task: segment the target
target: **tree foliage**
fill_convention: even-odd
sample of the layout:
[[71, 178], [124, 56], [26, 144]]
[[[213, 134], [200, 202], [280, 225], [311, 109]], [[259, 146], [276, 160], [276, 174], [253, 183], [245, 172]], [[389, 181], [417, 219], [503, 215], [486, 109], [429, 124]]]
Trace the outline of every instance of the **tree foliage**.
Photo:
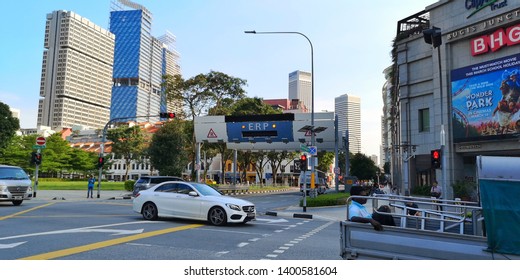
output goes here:
[[365, 155], [361, 153], [357, 153], [350, 158], [351, 175], [356, 177], [361, 180], [372, 180], [377, 178], [377, 172], [379, 169], [371, 159]]
[[142, 132], [139, 126], [122, 126], [107, 131], [107, 139], [112, 140], [112, 153], [114, 153], [116, 157], [122, 157], [125, 161], [126, 168], [125, 175], [125, 179], [128, 179], [128, 174], [131, 168], [131, 164], [132, 160], [140, 161], [143, 154], [144, 148], [144, 137]]
[[152, 166], [159, 171], [161, 175], [182, 176], [182, 172], [189, 161], [189, 151], [185, 148], [189, 147], [188, 142], [190, 135], [186, 135], [185, 130], [186, 122], [177, 120], [168, 122], [153, 135], [151, 144], [148, 149], [148, 153]]
[[6, 147], [16, 132], [20, 127], [18, 119], [13, 117], [9, 106], [1, 102], [0, 103], [0, 149]]

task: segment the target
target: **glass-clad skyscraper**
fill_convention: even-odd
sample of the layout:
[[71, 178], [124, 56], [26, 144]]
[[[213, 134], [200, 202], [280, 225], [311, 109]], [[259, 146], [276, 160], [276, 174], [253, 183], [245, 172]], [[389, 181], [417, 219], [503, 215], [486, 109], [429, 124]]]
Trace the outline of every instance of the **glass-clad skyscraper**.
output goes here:
[[[142, 6], [138, 6], [137, 9], [112, 11], [110, 15], [110, 31], [116, 35], [114, 56], [113, 79], [111, 115], [111, 119], [129, 117], [133, 118], [143, 116], [150, 116], [136, 121], [159, 121], [158, 113], [167, 111], [167, 105], [161, 85], [163, 74], [177, 74], [179, 68], [177, 64], [178, 54], [174, 51], [169, 50], [167, 45], [151, 35], [152, 14]], [[173, 68], [166, 66], [166, 64], [174, 64]]]

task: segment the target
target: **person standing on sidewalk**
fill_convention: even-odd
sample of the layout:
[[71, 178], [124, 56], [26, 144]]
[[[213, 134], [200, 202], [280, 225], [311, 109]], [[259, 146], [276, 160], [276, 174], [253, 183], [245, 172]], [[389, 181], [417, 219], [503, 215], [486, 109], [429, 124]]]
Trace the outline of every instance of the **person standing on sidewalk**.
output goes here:
[[96, 181], [94, 177], [92, 176], [94, 175], [90, 175], [88, 181], [88, 186], [87, 197], [88, 199], [90, 195], [90, 198], [93, 198], [93, 192], [95, 181]]
[[442, 194], [442, 189], [440, 185], [439, 187], [437, 180], [434, 180], [431, 189], [431, 197], [434, 202], [438, 203], [440, 204], [436, 207], [438, 211], [439, 210], [442, 211], [441, 201], [437, 200], [441, 198]]

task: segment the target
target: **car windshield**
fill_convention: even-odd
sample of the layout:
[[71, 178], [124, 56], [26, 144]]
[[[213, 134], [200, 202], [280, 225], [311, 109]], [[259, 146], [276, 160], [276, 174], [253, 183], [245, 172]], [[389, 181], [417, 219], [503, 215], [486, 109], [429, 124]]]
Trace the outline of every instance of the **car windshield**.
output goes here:
[[221, 196], [221, 195], [218, 191], [211, 187], [205, 184], [197, 183], [191, 185], [202, 195], [205, 196]]
[[25, 172], [21, 169], [17, 168], [4, 168], [0, 167], [0, 179], [7, 180], [25, 180], [29, 179], [29, 178]]

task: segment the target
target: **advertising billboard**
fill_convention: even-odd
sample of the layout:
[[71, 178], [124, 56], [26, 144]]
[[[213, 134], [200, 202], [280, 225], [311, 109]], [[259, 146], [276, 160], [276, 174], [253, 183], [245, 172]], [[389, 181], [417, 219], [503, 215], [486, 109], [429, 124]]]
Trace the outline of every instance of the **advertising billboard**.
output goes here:
[[520, 80], [517, 80], [520, 69], [520, 54], [494, 60], [457, 69], [451, 71], [451, 77], [453, 124], [453, 142], [464, 142], [510, 138], [519, 136], [520, 130]]

